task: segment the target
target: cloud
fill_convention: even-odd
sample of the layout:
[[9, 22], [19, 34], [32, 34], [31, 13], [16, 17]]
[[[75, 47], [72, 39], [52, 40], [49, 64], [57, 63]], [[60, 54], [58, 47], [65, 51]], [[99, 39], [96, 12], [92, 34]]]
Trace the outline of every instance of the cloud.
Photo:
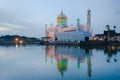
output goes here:
[[25, 31], [26, 29], [26, 28], [22, 26], [12, 24], [4, 22], [0, 22], [0, 35], [22, 35], [26, 33], [23, 33], [27, 31]]
[[25, 17], [24, 18], [19, 16], [22, 16], [20, 15], [15, 14], [15, 15], [11, 13], [4, 10], [0, 9], [0, 35], [9, 35], [7, 34], [11, 35], [15, 35], [13, 34], [17, 35], [32, 36], [39, 36], [40, 32], [41, 32], [42, 35], [43, 33], [44, 32], [39, 30], [41, 30], [41, 25], [39, 21], [40, 20], [37, 20]]
[[5, 29], [12, 29], [10, 30], [15, 29], [27, 29], [25, 27], [12, 24], [3, 22], [0, 22], [0, 28], [4, 30]]
[[0, 31], [8, 31], [9, 29], [8, 28], [0, 27]]

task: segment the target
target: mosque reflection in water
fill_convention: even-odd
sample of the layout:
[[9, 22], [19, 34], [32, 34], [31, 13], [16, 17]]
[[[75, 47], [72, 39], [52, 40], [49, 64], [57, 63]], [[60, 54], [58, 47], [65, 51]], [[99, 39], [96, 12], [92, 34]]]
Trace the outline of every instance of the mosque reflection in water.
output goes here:
[[112, 59], [113, 59], [115, 63], [116, 62], [117, 62], [116, 56], [117, 54], [118, 49], [119, 51], [119, 47], [111, 46], [107, 46], [109, 47], [105, 47], [104, 50], [104, 54], [107, 55], [108, 58], [105, 60], [109, 63], [111, 60]]
[[[84, 48], [77, 47], [73, 46], [75, 47], [63, 46], [46, 46], [46, 58], [45, 58], [47, 62], [47, 57], [51, 58], [51, 63], [52, 61], [52, 60], [56, 60], [57, 62], [56, 66], [62, 77], [64, 76], [64, 72], [67, 71], [68, 67], [68, 60], [72, 60], [77, 61], [77, 66], [78, 70], [80, 68], [80, 64], [83, 63], [87, 63], [87, 71], [88, 77], [91, 77], [92, 75], [92, 62], [91, 58], [94, 58], [92, 57], [93, 55], [92, 51], [93, 52], [92, 50], [94, 50], [89, 48], [90, 47]], [[104, 50], [104, 56], [107, 56], [106, 61], [108, 63], [110, 63], [111, 60], [114, 60], [112, 61], [117, 62], [116, 55], [117, 55], [117, 51], [118, 51], [120, 50], [119, 47], [111, 46], [106, 46], [108, 47], [97, 48], [98, 51], [100, 49]]]
[[81, 47], [76, 47], [62, 46], [46, 46], [46, 62], [47, 60], [48, 55], [51, 59], [55, 59], [57, 62], [57, 68], [60, 73], [62, 76], [63, 77], [64, 76], [64, 72], [67, 71], [68, 65], [68, 60], [73, 60], [77, 61], [77, 67], [80, 68], [80, 63], [87, 62], [88, 70], [88, 76], [91, 77], [92, 73], [91, 63], [92, 64], [91, 62], [92, 50], [89, 50], [89, 48], [83, 49], [79, 48]]

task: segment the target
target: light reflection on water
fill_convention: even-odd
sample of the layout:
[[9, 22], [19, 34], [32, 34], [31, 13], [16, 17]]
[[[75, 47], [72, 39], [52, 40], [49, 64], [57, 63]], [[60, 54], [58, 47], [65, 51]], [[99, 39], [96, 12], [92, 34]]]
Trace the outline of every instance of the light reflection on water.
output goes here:
[[16, 45], [18, 46], [15, 45], [11, 46], [0, 46], [0, 62], [1, 66], [0, 71], [0, 80], [102, 80], [107, 80], [105, 79], [112, 80], [114, 79], [119, 80], [120, 78], [120, 48], [118, 47], [111, 46], [107, 47], [100, 47], [95, 49], [91, 49], [88, 47], [84, 47], [84, 48], [76, 46], [51, 46], [31, 45], [26, 45], [22, 46]]

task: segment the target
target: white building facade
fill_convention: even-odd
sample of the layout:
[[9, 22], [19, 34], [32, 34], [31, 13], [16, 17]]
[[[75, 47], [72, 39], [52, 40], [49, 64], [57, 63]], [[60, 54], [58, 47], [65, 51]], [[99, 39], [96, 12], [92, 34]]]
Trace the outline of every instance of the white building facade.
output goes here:
[[75, 26], [69, 27], [67, 24], [67, 20], [68, 20], [66, 16], [67, 15], [62, 14], [64, 13], [62, 11], [60, 15], [58, 15], [57, 20], [57, 25], [53, 27], [52, 23], [50, 28], [47, 28], [47, 24], [46, 26], [46, 31], [45, 29], [46, 33], [46, 37], [48, 37], [48, 41], [67, 41], [68, 43], [68, 41], [72, 42], [79, 41], [91, 40], [92, 39], [91, 24], [91, 13], [90, 12], [92, 11], [88, 10], [87, 13], [87, 26], [84, 26], [80, 24], [80, 19], [77, 19], [77, 26]]

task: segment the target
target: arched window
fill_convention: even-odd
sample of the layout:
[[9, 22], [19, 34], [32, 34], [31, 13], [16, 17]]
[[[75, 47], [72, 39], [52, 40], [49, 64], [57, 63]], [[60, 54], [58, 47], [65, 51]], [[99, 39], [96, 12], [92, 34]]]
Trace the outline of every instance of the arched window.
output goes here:
[[89, 41], [89, 37], [85, 37], [85, 41]]

